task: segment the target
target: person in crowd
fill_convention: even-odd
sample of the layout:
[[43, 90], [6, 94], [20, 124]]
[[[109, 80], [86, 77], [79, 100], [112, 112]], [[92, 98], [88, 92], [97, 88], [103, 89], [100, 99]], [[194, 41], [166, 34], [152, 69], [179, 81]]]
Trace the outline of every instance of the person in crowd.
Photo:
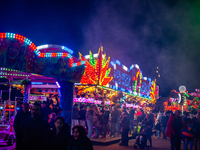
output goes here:
[[48, 122], [50, 127], [50, 128], [54, 128], [54, 123], [56, 115], [54, 112], [52, 113], [51, 113], [49, 118], [50, 118]]
[[80, 111], [78, 112], [79, 124], [83, 126], [84, 127], [85, 127], [86, 115], [86, 111], [85, 106], [83, 103], [80, 107]]
[[159, 139], [160, 138], [160, 134], [161, 126], [160, 120], [157, 120], [157, 122], [155, 126], [157, 138]]
[[128, 146], [128, 133], [130, 129], [130, 121], [129, 114], [128, 116], [126, 112], [122, 112], [122, 116], [121, 123], [122, 128], [121, 141], [119, 145], [122, 146]]
[[130, 131], [132, 132], [134, 129], [133, 123], [134, 119], [134, 115], [135, 111], [133, 108], [134, 107], [131, 107], [129, 112], [130, 122]]
[[189, 112], [185, 112], [184, 116], [183, 117], [183, 123], [187, 124], [187, 123], [191, 121], [190, 114]]
[[157, 115], [156, 121], [157, 123], [158, 119], [161, 124], [162, 115], [163, 115], [161, 111], [159, 111]]
[[37, 102], [33, 104], [31, 111], [31, 117], [23, 121], [23, 122], [16, 135], [16, 150], [28, 150], [26, 149], [33, 150], [47, 150], [49, 149], [48, 145], [49, 137], [50, 130], [48, 122], [46, 120], [45, 121], [41, 112], [41, 105]]
[[137, 108], [137, 112], [136, 115], [137, 119], [137, 123], [139, 123], [141, 121], [141, 117], [142, 113], [139, 108]]
[[149, 139], [150, 145], [151, 148], [152, 146], [152, 137], [151, 139], [152, 134], [152, 130], [154, 122], [153, 121], [150, 117], [149, 114], [146, 114], [146, 116], [143, 120], [142, 122], [142, 126], [145, 126], [146, 128], [146, 137], [148, 141]]
[[95, 111], [94, 122], [93, 122], [95, 129], [95, 134], [93, 138], [99, 138], [99, 133], [100, 119], [100, 112], [98, 106], [95, 105], [94, 109]]
[[55, 116], [59, 116], [61, 114], [62, 110], [60, 107], [56, 105], [52, 105], [52, 111], [57, 115]]
[[91, 105], [86, 113], [86, 117], [88, 129], [88, 136], [87, 134], [88, 138], [91, 138], [92, 134], [93, 126], [93, 121], [95, 113], [92, 105]]
[[[150, 111], [148, 115], [149, 115], [150, 120], [153, 120], [153, 123], [155, 123], [154, 120], [154, 115], [152, 111]], [[146, 117], [146, 116], [145, 115], [145, 117]]]
[[101, 106], [101, 108], [100, 113], [103, 114], [105, 109], [104, 110], [105, 105], [102, 101]]
[[78, 125], [78, 115], [79, 109], [78, 108], [78, 104], [74, 104], [72, 108], [72, 123], [71, 127], [73, 128], [74, 126]]
[[105, 106], [104, 109], [104, 113], [102, 115], [102, 130], [103, 134], [101, 138], [106, 138], [107, 129], [109, 117], [110, 112], [107, 106]]
[[16, 134], [18, 132], [21, 125], [23, 121], [31, 117], [31, 114], [29, 110], [29, 104], [27, 103], [23, 103], [22, 108], [23, 111], [18, 112], [16, 116], [15, 115], [14, 124], [13, 126], [14, 128]]
[[169, 119], [169, 114], [167, 113], [163, 113], [162, 120], [161, 118], [162, 131], [163, 135], [163, 139], [167, 139], [166, 135], [165, 134], [167, 127], [167, 123]]
[[71, 135], [70, 134], [70, 129], [69, 125], [65, 123], [65, 119], [61, 116], [57, 116], [55, 119], [54, 123], [54, 127], [53, 130], [50, 131], [51, 142], [49, 142], [51, 146], [50, 149], [53, 150], [66, 150], [68, 146]]
[[154, 125], [156, 123], [157, 115], [158, 114], [154, 113], [154, 120], [153, 118]]
[[46, 102], [43, 102], [41, 111], [43, 115], [44, 119], [44, 120], [48, 121], [49, 120], [49, 116], [52, 112], [50, 108], [49, 109], [49, 105], [48, 107]]
[[84, 127], [80, 125], [76, 125], [78, 126], [74, 126], [72, 130], [73, 130], [73, 135], [70, 139], [69, 144], [67, 150], [93, 150], [92, 142], [90, 140], [86, 135], [86, 132]]
[[166, 136], [170, 138], [171, 146], [171, 150], [177, 149], [175, 150], [180, 150], [181, 144], [181, 130], [183, 127], [183, 122], [181, 117], [180, 116], [181, 113], [180, 110], [176, 110], [175, 113], [176, 114], [171, 114], [167, 124], [167, 127]]
[[128, 115], [130, 114], [127, 112], [127, 108], [125, 106], [123, 107], [122, 108], [122, 114], [123, 112], [126, 113]]
[[17, 113], [23, 111], [23, 107], [22, 109], [23, 105], [23, 102], [20, 100], [18, 100], [17, 103]]
[[193, 123], [187, 123], [187, 124], [181, 131], [181, 137], [184, 142], [184, 150], [188, 150], [188, 146], [190, 143], [190, 150], [194, 149], [193, 148], [194, 138], [194, 132]]
[[117, 130], [116, 131], [119, 136], [121, 131], [120, 129], [120, 125], [121, 127], [120, 123], [121, 119], [121, 113], [122, 113], [120, 109], [118, 108], [117, 107], [118, 114], [116, 128]]
[[111, 114], [111, 127], [110, 132], [111, 130], [110, 134], [110, 137], [115, 137], [116, 127], [118, 115], [118, 111], [116, 106], [115, 105], [114, 109]]
[[195, 132], [194, 139], [194, 146], [195, 150], [197, 150], [197, 148], [200, 150], [200, 112], [198, 112], [196, 116], [196, 119], [193, 125], [194, 125], [194, 134]]
[[141, 110], [140, 121], [140, 122], [143, 121], [146, 116], [147, 112], [146, 114], [143, 110]]

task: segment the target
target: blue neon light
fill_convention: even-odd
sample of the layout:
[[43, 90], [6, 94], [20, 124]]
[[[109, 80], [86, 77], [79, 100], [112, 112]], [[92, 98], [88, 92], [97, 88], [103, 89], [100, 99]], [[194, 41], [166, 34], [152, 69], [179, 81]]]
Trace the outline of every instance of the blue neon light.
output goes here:
[[118, 83], [119, 87], [121, 86], [119, 85], [127, 86], [128, 87], [130, 85], [131, 77], [128, 75], [121, 72], [117, 70], [114, 70], [114, 76], [112, 80], [112, 82], [114, 82]]
[[64, 46], [62, 46], [62, 49], [66, 51], [71, 54], [73, 54], [73, 50], [70, 49]]
[[117, 60], [116, 59], [116, 64], [121, 65], [121, 62]]
[[115, 64], [112, 60], [110, 63], [113, 67]]
[[44, 83], [42, 82], [31, 82], [31, 84], [38, 84], [36, 85], [40, 84], [39, 85]]
[[133, 65], [131, 65], [129, 70], [133, 69]]

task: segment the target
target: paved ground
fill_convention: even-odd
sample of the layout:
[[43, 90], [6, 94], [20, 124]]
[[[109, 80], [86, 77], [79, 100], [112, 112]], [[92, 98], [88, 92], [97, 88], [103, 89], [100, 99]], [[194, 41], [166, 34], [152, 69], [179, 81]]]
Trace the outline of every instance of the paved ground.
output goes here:
[[[93, 146], [94, 148], [94, 150], [132, 150], [134, 149], [133, 146], [135, 143], [135, 139], [131, 139], [133, 140], [129, 140], [129, 147], [124, 147], [117, 145], [119, 144], [114, 144], [107, 146]], [[153, 147], [149, 148], [149, 149], [150, 150], [170, 150], [170, 140], [168, 139], [166, 140], [162, 139], [158, 139], [154, 137], [152, 139]], [[180, 150], [183, 150], [183, 144], [182, 146], [181, 144], [182, 148], [181, 146], [182, 149]], [[138, 147], [137, 150], [140, 150]], [[148, 149], [148, 148], [144, 148], [147, 149]]]
[[[134, 150], [133, 146], [135, 143], [135, 139], [131, 139], [133, 140], [129, 140], [129, 147], [122, 147], [117, 144], [113, 144], [108, 146], [93, 146], [94, 150]], [[158, 139], [154, 137], [152, 137], [153, 145], [154, 146], [148, 149], [151, 150], [170, 150], [170, 143], [169, 139], [166, 140], [162, 139]], [[0, 150], [14, 150], [15, 148], [15, 144], [12, 146], [0, 145]], [[183, 150], [183, 143], [181, 146], [181, 150]], [[138, 147], [137, 150], [140, 150]], [[149, 148], [146, 148], [143, 150], [147, 149]]]

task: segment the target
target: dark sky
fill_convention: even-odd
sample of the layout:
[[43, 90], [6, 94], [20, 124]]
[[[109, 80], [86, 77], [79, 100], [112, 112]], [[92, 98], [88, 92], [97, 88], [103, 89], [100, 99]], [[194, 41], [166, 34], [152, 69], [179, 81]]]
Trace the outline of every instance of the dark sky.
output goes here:
[[76, 57], [80, 51], [83, 55], [89, 54], [90, 49], [93, 53], [97, 53], [99, 46], [102, 45], [106, 54], [119, 60], [128, 67], [133, 64], [138, 64], [145, 77], [156, 78], [156, 67], [159, 66], [160, 77], [158, 83], [160, 87], [160, 96], [168, 96], [169, 92], [174, 89], [178, 91], [179, 85], [185, 85], [189, 92], [194, 92], [195, 88], [200, 88], [200, 58], [200, 1], [196, 0], [106, 0], [73, 0], [69, 1], [49, 0], [0, 0], [0, 32], [10, 32], [20, 34], [28, 38], [38, 46], [45, 44], [54, 44], [63, 45], [73, 50]]

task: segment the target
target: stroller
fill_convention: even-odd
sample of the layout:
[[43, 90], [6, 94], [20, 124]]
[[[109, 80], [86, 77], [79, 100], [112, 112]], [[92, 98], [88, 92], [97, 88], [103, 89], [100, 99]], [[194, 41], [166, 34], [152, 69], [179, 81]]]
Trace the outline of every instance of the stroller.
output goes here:
[[133, 147], [135, 148], [139, 147], [140, 149], [144, 149], [145, 147], [149, 148], [149, 146], [147, 146], [146, 130], [146, 128], [141, 128], [141, 129], [140, 133], [136, 136], [136, 142]]

